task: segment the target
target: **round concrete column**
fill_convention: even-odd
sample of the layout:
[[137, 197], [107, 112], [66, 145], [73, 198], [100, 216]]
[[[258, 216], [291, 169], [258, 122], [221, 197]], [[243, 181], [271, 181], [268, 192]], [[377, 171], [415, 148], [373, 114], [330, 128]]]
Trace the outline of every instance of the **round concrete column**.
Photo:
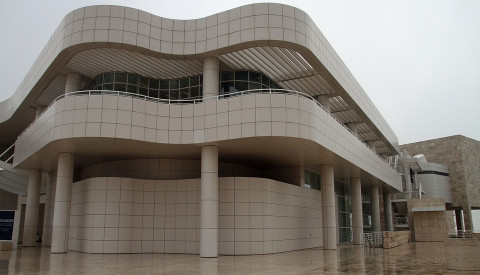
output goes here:
[[68, 73], [66, 79], [65, 93], [73, 92], [78, 91], [81, 87], [80, 88], [81, 82], [81, 75], [77, 73]]
[[385, 220], [385, 230], [388, 231], [393, 231], [392, 220], [392, 215], [391, 196], [391, 192], [389, 191], [385, 191], [383, 195], [384, 200]]
[[72, 187], [74, 166], [73, 158], [73, 154], [69, 153], [59, 153], [57, 175], [55, 198], [54, 212], [52, 234], [52, 238], [51, 253], [66, 253], [68, 249], [68, 232], [70, 213], [71, 191]]
[[351, 190], [352, 210], [352, 214], [353, 236], [353, 244], [362, 244], [363, 227], [362, 206], [361, 187], [361, 183], [360, 178], [356, 177], [357, 178], [351, 178]]
[[322, 208], [323, 238], [323, 243], [324, 249], [337, 249], [337, 231], [336, 216], [335, 203], [334, 180], [334, 176], [333, 165], [324, 165], [323, 169], [321, 185], [322, 201]]
[[40, 194], [42, 175], [42, 170], [32, 169], [29, 173], [27, 196], [24, 227], [22, 246], [26, 247], [35, 246], [36, 242], [36, 238], [38, 217], [39, 206]]
[[381, 232], [380, 216], [379, 195], [378, 190], [378, 186], [372, 185], [370, 189], [371, 197], [372, 216], [373, 230], [375, 232]]
[[202, 146], [201, 157], [201, 210], [200, 217], [201, 221], [200, 236], [200, 257], [218, 257], [218, 176], [218, 147], [213, 145]]
[[217, 96], [219, 92], [219, 62], [217, 58], [213, 57], [206, 57], [203, 62], [203, 98], [211, 97], [213, 96]]

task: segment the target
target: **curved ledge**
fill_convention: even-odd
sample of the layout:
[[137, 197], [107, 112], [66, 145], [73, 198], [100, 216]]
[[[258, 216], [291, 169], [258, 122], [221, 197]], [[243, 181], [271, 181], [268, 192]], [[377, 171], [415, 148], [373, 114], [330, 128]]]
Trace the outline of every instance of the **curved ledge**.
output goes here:
[[365, 93], [309, 16], [299, 9], [286, 5], [265, 3], [247, 5], [203, 18], [192, 20], [178, 20], [163, 18], [135, 9], [115, 6], [90, 6], [73, 11], [65, 17], [26, 76], [13, 96], [0, 104], [0, 125], [16, 119], [20, 120], [22, 111], [27, 109], [74, 55], [84, 50], [98, 48], [121, 48], [159, 58], [172, 59], [199, 59], [258, 46], [283, 47], [297, 51], [317, 73], [321, 74], [352, 108], [381, 136], [385, 137], [386, 143], [393, 151], [398, 151], [398, 139]]
[[116, 93], [112, 95], [76, 94], [68, 94], [53, 103], [18, 139], [15, 145], [14, 165], [18, 166], [35, 154], [48, 144], [68, 139], [70, 143], [81, 142], [82, 138], [100, 138], [106, 141], [118, 139], [139, 141], [156, 144], [165, 144], [200, 145], [212, 142], [222, 142], [238, 139], [265, 137], [279, 137], [305, 140], [330, 151], [375, 177], [397, 189], [401, 189], [401, 178], [391, 167], [317, 104], [315, 100], [297, 92], [289, 94], [280, 93], [250, 94], [222, 99], [199, 101], [194, 104], [170, 104], [173, 102], [151, 101], [138, 98], [120, 96]]

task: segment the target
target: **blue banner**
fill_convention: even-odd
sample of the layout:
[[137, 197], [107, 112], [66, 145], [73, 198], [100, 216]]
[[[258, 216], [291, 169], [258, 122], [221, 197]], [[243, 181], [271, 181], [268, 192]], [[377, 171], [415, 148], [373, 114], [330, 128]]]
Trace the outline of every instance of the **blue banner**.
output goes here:
[[0, 240], [12, 240], [14, 221], [15, 215], [15, 211], [0, 211]]

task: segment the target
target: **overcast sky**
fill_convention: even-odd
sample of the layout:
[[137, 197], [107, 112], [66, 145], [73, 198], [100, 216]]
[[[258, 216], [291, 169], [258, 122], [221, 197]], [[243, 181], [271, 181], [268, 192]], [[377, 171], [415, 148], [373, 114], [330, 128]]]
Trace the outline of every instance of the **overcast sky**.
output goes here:
[[[439, 1], [421, 1], [417, 0], [405, 1], [356, 1], [322, 0], [298, 1], [278, 1], [301, 8], [309, 14], [340, 56], [397, 135], [401, 144], [458, 134], [480, 140], [480, 1]], [[90, 1], [59, 0], [55, 1], [19, 0], [17, 1], [0, 1], [0, 31], [2, 39], [0, 45], [0, 84], [0, 102], [12, 95], [57, 26], [63, 17], [70, 11], [83, 6], [98, 4], [117, 4], [138, 8], [160, 16], [181, 19], [200, 18], [254, 1], [181, 1], [152, 0], [140, 1]]]

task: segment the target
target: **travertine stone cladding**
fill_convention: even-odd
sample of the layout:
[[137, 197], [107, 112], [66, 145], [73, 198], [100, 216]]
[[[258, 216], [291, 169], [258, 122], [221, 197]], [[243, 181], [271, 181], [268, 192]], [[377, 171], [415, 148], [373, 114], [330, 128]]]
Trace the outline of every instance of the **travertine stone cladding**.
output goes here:
[[383, 232], [383, 248], [390, 249], [407, 243], [410, 242], [411, 236], [411, 231], [398, 231], [394, 232]]
[[479, 141], [459, 135], [448, 137], [401, 145], [401, 150], [406, 149], [411, 155], [424, 154], [427, 160], [431, 162], [443, 164], [448, 166], [449, 172], [453, 207], [462, 207], [464, 211], [465, 221], [466, 228], [471, 228], [470, 211], [471, 207], [480, 207], [480, 141]]

